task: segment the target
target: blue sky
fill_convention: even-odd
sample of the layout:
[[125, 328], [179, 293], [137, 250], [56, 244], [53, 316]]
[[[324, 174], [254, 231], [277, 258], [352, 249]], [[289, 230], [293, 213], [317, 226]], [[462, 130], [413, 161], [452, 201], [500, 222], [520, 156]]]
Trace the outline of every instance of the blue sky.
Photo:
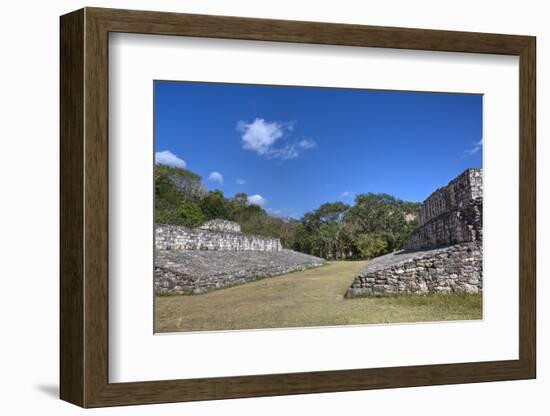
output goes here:
[[482, 167], [482, 95], [319, 88], [155, 81], [155, 149], [157, 161], [186, 168], [200, 175], [209, 190], [220, 189], [228, 198], [239, 192], [248, 193], [250, 202], [258, 204], [274, 214], [298, 218], [325, 202], [341, 201], [352, 204], [356, 193], [384, 192], [409, 201], [422, 201], [438, 187], [444, 185], [468, 167]]

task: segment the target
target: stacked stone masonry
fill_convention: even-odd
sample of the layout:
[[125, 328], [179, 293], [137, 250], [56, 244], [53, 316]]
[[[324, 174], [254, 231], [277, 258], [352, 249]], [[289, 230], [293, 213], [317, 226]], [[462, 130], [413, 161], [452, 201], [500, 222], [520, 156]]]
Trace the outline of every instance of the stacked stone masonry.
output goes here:
[[401, 293], [479, 293], [482, 289], [482, 213], [483, 209], [482, 196], [483, 189], [481, 169], [468, 169], [446, 186], [438, 189], [423, 202], [420, 212], [420, 226], [412, 234], [404, 246], [404, 250], [373, 259], [363, 271], [359, 273], [346, 293], [347, 297]]
[[232, 221], [218, 219], [214, 219], [206, 222], [198, 228], [215, 231], [226, 232], [241, 233], [241, 229], [240, 224]]
[[169, 225], [156, 225], [155, 232], [155, 291], [159, 294], [169, 293], [192, 294], [201, 294], [212, 290], [241, 284], [265, 277], [270, 277], [324, 265], [326, 260], [290, 250], [283, 249], [279, 239], [243, 234], [238, 223], [222, 220], [212, 220], [197, 228]]
[[391, 253], [374, 259], [364, 270], [360, 272], [346, 293], [346, 297], [353, 297], [369, 295], [378, 295], [398, 293], [422, 294], [429, 293], [479, 293], [482, 289], [482, 246], [480, 242], [458, 244], [419, 252], [403, 252]]
[[420, 210], [419, 222], [421, 226], [442, 214], [458, 209], [474, 200], [482, 198], [482, 173], [481, 169], [468, 169], [451, 181], [447, 186], [439, 188], [428, 197], [423, 203]]
[[480, 198], [441, 214], [425, 223], [412, 233], [404, 247], [407, 250], [417, 250], [467, 242], [482, 241], [482, 199]]
[[404, 246], [405, 250], [417, 250], [467, 242], [482, 241], [482, 171], [478, 169], [468, 169], [444, 187], [440, 188], [433, 193], [423, 202], [420, 212], [420, 227], [414, 231]]
[[280, 251], [282, 247], [279, 239], [253, 235], [243, 234], [239, 231], [221, 231], [215, 228], [190, 228], [182, 226], [170, 225], [156, 225], [155, 230], [155, 248], [163, 250], [188, 250], [241, 251]]
[[275, 276], [324, 265], [327, 262], [323, 259], [290, 250], [283, 249], [278, 251], [207, 251], [193, 250], [189, 251], [173, 250], [157, 250], [155, 254], [155, 292], [162, 293], [201, 294], [213, 290], [242, 284], [262, 278]]

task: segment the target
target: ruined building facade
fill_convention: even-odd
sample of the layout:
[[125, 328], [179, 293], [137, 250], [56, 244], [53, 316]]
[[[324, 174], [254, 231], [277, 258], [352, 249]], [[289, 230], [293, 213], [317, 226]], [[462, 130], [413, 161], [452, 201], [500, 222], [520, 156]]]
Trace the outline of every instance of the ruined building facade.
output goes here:
[[347, 297], [401, 293], [479, 293], [482, 289], [482, 262], [483, 252], [482, 239], [483, 183], [481, 169], [468, 169], [446, 185], [436, 190], [423, 202], [420, 212], [420, 224], [407, 241], [402, 251], [381, 256], [370, 261], [367, 267], [357, 275], [346, 294]]

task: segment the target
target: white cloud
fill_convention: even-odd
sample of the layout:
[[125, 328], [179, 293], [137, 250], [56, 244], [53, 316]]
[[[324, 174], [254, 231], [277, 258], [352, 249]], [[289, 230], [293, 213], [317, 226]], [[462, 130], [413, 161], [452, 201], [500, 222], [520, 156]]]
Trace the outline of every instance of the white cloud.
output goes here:
[[241, 178], [237, 178], [236, 181], [237, 184], [240, 185], [244, 185], [246, 184], [246, 180]]
[[475, 142], [471, 148], [463, 152], [467, 155], [472, 155], [478, 152], [482, 147], [482, 139], [477, 142]]
[[267, 202], [267, 200], [265, 198], [258, 194], [256, 194], [248, 196], [248, 200], [249, 204], [257, 205], [260, 206], [264, 206]]
[[237, 129], [241, 134], [242, 144], [244, 149], [250, 150], [254, 151], [260, 155], [264, 155], [268, 153], [276, 142], [283, 137], [285, 130], [285, 124], [277, 122], [267, 122], [261, 118], [257, 118], [251, 123], [242, 120], [237, 123]]
[[287, 160], [295, 158], [299, 156], [299, 152], [296, 145], [287, 145], [283, 147], [278, 149], [271, 149], [268, 155], [269, 158], [276, 158], [284, 160]]
[[303, 138], [294, 144], [287, 145], [281, 148], [277, 149], [272, 149], [269, 155], [270, 157], [279, 158], [284, 160], [293, 159], [299, 156], [302, 151], [315, 148], [317, 146], [316, 142], [311, 139], [307, 138]]
[[163, 151], [155, 152], [155, 164], [162, 164], [174, 167], [182, 168], [186, 168], [186, 162], [175, 155], [175, 154], [168, 150]]
[[242, 145], [245, 150], [250, 150], [255, 152], [259, 155], [271, 159], [277, 159], [286, 160], [293, 159], [299, 156], [301, 152], [316, 147], [315, 141], [309, 138], [303, 138], [293, 143], [282, 145], [277, 145], [280, 141], [285, 139], [289, 132], [293, 130], [294, 126], [294, 122], [270, 122], [261, 118], [257, 118], [251, 123], [242, 120], [237, 123], [237, 129], [241, 134]]
[[220, 183], [218, 184], [223, 184], [223, 176], [221, 173], [214, 171], [212, 172], [211, 172], [208, 178], [208, 181], [215, 182]]
[[355, 195], [355, 192], [351, 191], [345, 191], [343, 192], [342, 192], [340, 196], [344, 198], [347, 197], [351, 197]]
[[316, 147], [317, 145], [317, 143], [313, 140], [308, 138], [304, 138], [297, 142], [297, 144], [298, 146], [303, 149], [311, 149]]

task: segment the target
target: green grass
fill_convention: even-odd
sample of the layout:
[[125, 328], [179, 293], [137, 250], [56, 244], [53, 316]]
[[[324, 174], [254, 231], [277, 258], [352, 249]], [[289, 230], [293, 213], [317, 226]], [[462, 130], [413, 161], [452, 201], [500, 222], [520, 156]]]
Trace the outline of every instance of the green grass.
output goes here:
[[358, 324], [393, 323], [482, 319], [482, 295], [406, 295], [368, 298], [345, 299], [344, 295], [356, 273], [366, 266], [366, 261], [343, 262], [332, 262], [322, 267], [261, 280], [196, 296], [157, 296], [155, 303], [156, 332], [245, 329], [295, 327]]

